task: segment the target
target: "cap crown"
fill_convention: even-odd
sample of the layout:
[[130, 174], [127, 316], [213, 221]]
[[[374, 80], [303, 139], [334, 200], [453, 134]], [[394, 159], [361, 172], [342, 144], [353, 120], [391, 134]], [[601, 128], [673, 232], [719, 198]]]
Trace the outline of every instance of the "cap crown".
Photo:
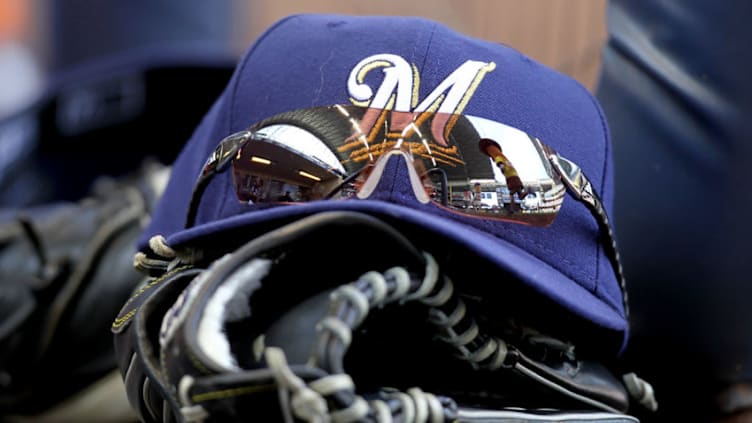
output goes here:
[[[259, 38], [238, 65], [229, 85], [194, 133], [173, 167], [173, 174], [164, 197], [143, 239], [161, 233], [176, 245], [229, 227], [252, 222], [239, 217], [243, 212], [234, 195], [231, 172], [218, 173], [201, 198], [194, 230], [182, 230], [193, 185], [204, 163], [222, 138], [275, 114], [296, 109], [337, 104], [355, 104], [417, 111], [431, 108], [487, 118], [512, 126], [535, 136], [584, 169], [610, 213], [612, 201], [612, 169], [608, 133], [601, 111], [591, 94], [576, 81], [537, 62], [510, 47], [465, 36], [435, 22], [421, 18], [405, 17], [361, 17], [330, 15], [295, 15], [280, 21]], [[604, 255], [596, 221], [585, 206], [569, 198], [550, 228], [538, 228], [495, 221], [441, 215], [435, 208], [419, 208], [420, 212], [450, 219], [472, 229], [464, 241], [481, 254], [497, 260], [565, 306], [603, 326], [627, 333], [620, 288], [608, 258]], [[389, 201], [411, 207], [416, 206], [399, 196], [390, 196]], [[526, 260], [513, 260], [507, 256], [511, 250], [524, 252]], [[251, 212], [260, 216], [267, 212]]]

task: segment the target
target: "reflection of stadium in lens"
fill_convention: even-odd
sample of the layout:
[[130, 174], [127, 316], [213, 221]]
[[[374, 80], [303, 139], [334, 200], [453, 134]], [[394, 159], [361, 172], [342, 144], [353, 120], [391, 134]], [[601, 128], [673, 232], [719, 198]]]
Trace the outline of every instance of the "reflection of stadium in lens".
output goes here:
[[252, 139], [241, 149], [233, 163], [233, 173], [239, 201], [250, 204], [312, 201], [327, 198], [354, 198], [371, 175], [379, 158], [396, 149], [404, 152], [417, 173], [426, 196], [439, 206], [458, 213], [536, 225], [549, 225], [562, 205], [565, 189], [548, 161], [548, 149], [538, 140], [517, 129], [482, 118], [426, 112], [402, 112], [353, 106], [336, 106], [302, 110], [273, 117], [254, 127]]
[[407, 166], [408, 182], [417, 200], [460, 215], [542, 226], [551, 224], [562, 205], [566, 191], [585, 206], [597, 222], [609, 258], [622, 285], [623, 276], [614, 238], [604, 206], [581, 168], [535, 138], [515, 128], [480, 117], [423, 112], [405, 112], [339, 105], [293, 111], [271, 117], [244, 131], [228, 136], [210, 156], [194, 187], [186, 217], [186, 229], [194, 225], [199, 203], [211, 178], [231, 165], [237, 199], [255, 209], [323, 200], [368, 199], [375, 190], [388, 161], [399, 156], [413, 166]]
[[510, 221], [544, 227], [552, 223], [563, 202], [567, 190], [585, 204], [603, 228], [610, 227], [602, 205], [588, 180], [577, 165], [561, 156], [537, 139], [507, 125], [477, 117], [426, 112], [402, 112], [352, 106], [333, 106], [293, 111], [271, 117], [222, 141], [208, 160], [194, 189], [185, 226], [191, 227], [203, 191], [213, 175], [232, 165], [235, 191], [239, 200], [244, 204], [269, 206], [329, 199], [368, 198], [375, 188], [388, 158], [399, 154], [413, 166], [408, 166], [409, 182], [418, 201], [435, 205], [454, 213], [483, 218]]

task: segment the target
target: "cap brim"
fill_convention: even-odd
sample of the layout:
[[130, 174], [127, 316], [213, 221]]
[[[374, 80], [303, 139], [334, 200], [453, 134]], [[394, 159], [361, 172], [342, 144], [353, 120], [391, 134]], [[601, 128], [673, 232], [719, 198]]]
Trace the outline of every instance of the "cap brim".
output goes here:
[[166, 239], [175, 249], [200, 240], [227, 235], [228, 231], [239, 228], [298, 218], [315, 213], [336, 210], [359, 211], [405, 224], [418, 226], [436, 235], [446, 238], [492, 264], [498, 266], [530, 287], [581, 317], [597, 323], [604, 328], [622, 333], [626, 340], [628, 325], [626, 319], [620, 313], [573, 280], [537, 257], [502, 239], [487, 234], [470, 226], [436, 215], [398, 204], [372, 200], [355, 200], [351, 201], [324, 201], [291, 206], [282, 206], [258, 212], [251, 212], [228, 217], [175, 233]]

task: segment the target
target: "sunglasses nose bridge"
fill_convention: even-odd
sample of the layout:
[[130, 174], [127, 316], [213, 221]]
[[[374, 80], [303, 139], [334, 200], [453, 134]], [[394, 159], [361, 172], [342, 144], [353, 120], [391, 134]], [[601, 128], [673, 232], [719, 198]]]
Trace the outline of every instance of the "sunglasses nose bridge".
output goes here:
[[428, 204], [431, 200], [415, 168], [414, 160], [409, 153], [401, 149], [394, 149], [379, 157], [357, 194], [358, 199], [373, 199], [394, 202], [404, 202], [406, 198], [414, 197], [419, 203]]

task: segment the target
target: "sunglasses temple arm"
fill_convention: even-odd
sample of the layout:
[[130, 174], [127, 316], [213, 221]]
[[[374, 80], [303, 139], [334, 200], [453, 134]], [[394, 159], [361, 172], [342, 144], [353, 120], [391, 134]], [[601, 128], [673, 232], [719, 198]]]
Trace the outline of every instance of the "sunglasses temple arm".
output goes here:
[[576, 199], [585, 204], [598, 223], [600, 233], [604, 238], [605, 252], [611, 261], [623, 295], [623, 305], [626, 317], [629, 318], [628, 298], [623, 268], [614, 233], [607, 214], [601, 200], [593, 188], [589, 180], [577, 165], [553, 152], [549, 157], [551, 163], [561, 177], [563, 182]]
[[202, 197], [205, 190], [214, 173], [208, 173], [199, 177], [194, 187], [189, 204], [184, 227], [187, 229], [194, 226], [198, 208], [198, 203]]
[[214, 175], [225, 170], [230, 164], [233, 158], [238, 154], [240, 150], [251, 138], [253, 134], [250, 130], [244, 130], [232, 134], [223, 139], [218, 145], [214, 152], [210, 155], [202, 170], [202, 172], [195, 183], [188, 209], [185, 224], [186, 229], [194, 226], [199, 202], [208, 184]]

